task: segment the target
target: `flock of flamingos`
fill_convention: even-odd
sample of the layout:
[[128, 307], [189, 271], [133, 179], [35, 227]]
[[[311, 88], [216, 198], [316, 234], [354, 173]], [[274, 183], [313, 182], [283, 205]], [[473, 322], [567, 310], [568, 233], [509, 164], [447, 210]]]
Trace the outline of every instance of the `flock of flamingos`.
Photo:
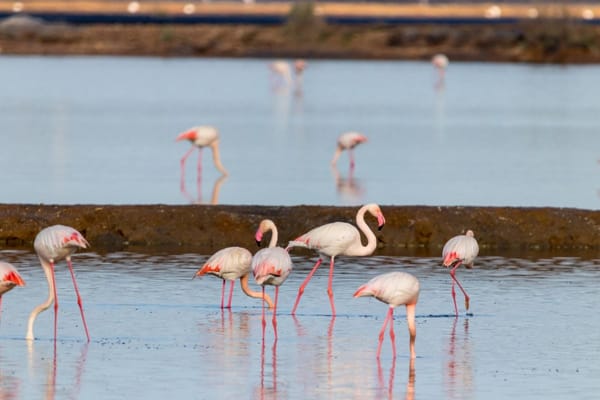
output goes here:
[[[334, 222], [319, 226], [289, 241], [286, 248], [278, 247], [278, 232], [274, 222], [268, 219], [261, 221], [255, 234], [256, 243], [260, 245], [265, 234], [271, 232], [269, 245], [254, 254], [242, 247], [227, 247], [214, 253], [197, 272], [194, 276], [214, 275], [222, 279], [221, 308], [231, 308], [234, 283], [239, 278], [242, 290], [247, 296], [262, 299], [262, 321], [263, 337], [266, 325], [264, 304], [273, 309], [272, 324], [277, 339], [276, 321], [279, 286], [284, 283], [292, 271], [293, 266], [289, 251], [295, 247], [308, 248], [318, 253], [319, 258], [299, 288], [291, 314], [295, 314], [304, 291], [313, 275], [327, 256], [330, 260], [327, 294], [329, 298], [332, 315], [336, 315], [332, 284], [336, 256], [370, 256], [376, 248], [376, 236], [364, 220], [367, 212], [377, 220], [378, 228], [383, 229], [385, 218], [378, 204], [371, 203], [361, 207], [356, 214], [356, 226], [345, 222]], [[85, 249], [90, 245], [82, 234], [72, 227], [55, 225], [40, 230], [34, 241], [34, 246], [48, 283], [48, 298], [32, 310], [28, 320], [26, 340], [34, 340], [33, 328], [36, 317], [54, 304], [54, 337], [56, 341], [58, 304], [55, 280], [55, 263], [66, 259], [75, 290], [87, 341], [90, 339], [82, 303], [70, 257], [77, 249]], [[410, 341], [410, 358], [416, 358], [415, 341], [416, 337], [415, 310], [419, 295], [419, 281], [414, 275], [404, 272], [388, 272], [375, 277], [355, 290], [354, 297], [371, 296], [390, 306], [379, 335], [377, 355], [379, 359], [386, 327], [388, 323], [394, 358], [396, 354], [393, 324], [393, 311], [396, 306], [405, 305]], [[457, 268], [461, 265], [471, 268], [478, 253], [478, 244], [472, 231], [468, 230], [465, 234], [457, 235], [446, 242], [442, 252], [443, 266], [449, 268], [452, 281], [451, 291], [456, 316], [458, 312], [455, 294], [455, 283], [465, 297], [465, 308], [469, 310], [469, 297], [455, 275]], [[181, 160], [182, 169], [187, 158], [195, 148], [210, 147], [213, 153], [213, 160], [216, 167], [222, 174], [228, 174], [219, 159], [219, 135], [216, 128], [208, 126], [198, 126], [180, 134], [176, 140], [189, 140], [193, 145]], [[0, 308], [3, 294], [18, 286], [24, 286], [25, 282], [14, 265], [0, 261]], [[338, 138], [337, 146], [331, 163], [335, 164], [343, 151], [348, 151], [352, 169], [355, 163], [352, 150], [368, 139], [358, 132], [346, 132]], [[254, 292], [249, 288], [248, 281], [250, 273], [254, 276], [255, 282], [262, 287], [262, 292]], [[265, 285], [275, 286], [275, 301], [265, 292]], [[227, 280], [230, 284], [227, 306], [224, 301]], [[367, 237], [367, 245], [362, 244], [360, 231]]]

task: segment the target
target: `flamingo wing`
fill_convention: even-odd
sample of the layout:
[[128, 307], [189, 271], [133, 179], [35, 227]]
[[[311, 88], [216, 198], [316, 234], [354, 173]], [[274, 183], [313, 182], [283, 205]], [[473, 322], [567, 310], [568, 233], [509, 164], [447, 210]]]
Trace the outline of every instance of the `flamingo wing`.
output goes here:
[[82, 234], [72, 227], [61, 225], [54, 225], [43, 229], [39, 232], [34, 241], [34, 248], [37, 253], [47, 259], [57, 261], [73, 253], [78, 248], [88, 248], [89, 244]]
[[252, 266], [253, 274], [257, 283], [261, 285], [267, 284], [277, 286], [281, 285], [288, 277], [292, 270], [292, 262], [288, 252], [280, 247], [264, 248], [257, 252], [252, 259]]
[[465, 235], [457, 235], [446, 242], [443, 249], [442, 254], [445, 266], [449, 266], [459, 260], [468, 267], [472, 267], [474, 261], [478, 254], [479, 249], [477, 241], [474, 237]]
[[239, 247], [228, 247], [218, 251], [211, 256], [197, 272], [195, 276], [201, 276], [205, 274], [212, 274], [227, 280], [235, 280], [249, 273], [252, 258], [252, 254], [247, 249]]
[[304, 247], [310, 249], [316, 250], [321, 253], [331, 256], [341, 254], [348, 248], [358, 242], [360, 245], [360, 233], [353, 225], [343, 222], [334, 222], [317, 227], [302, 235], [289, 243], [288, 247]]
[[405, 272], [390, 272], [375, 277], [365, 284], [359, 287], [353, 297], [358, 297], [371, 296], [393, 307], [404, 304], [413, 304], [417, 302], [420, 289], [419, 280], [414, 276]]
[[24, 286], [25, 282], [24, 281], [16, 269], [13, 265], [5, 262], [0, 262], [0, 296], [4, 293], [10, 290], [16, 286]]

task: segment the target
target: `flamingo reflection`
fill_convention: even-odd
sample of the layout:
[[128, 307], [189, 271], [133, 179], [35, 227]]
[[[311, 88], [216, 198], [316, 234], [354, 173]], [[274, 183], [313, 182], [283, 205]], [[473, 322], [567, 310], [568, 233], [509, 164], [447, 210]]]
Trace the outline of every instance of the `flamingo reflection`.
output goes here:
[[283, 60], [275, 60], [268, 65], [271, 72], [271, 84], [274, 91], [279, 91], [283, 89], [287, 89], [293, 87], [296, 94], [301, 95], [302, 91], [303, 77], [303, 73], [307, 66], [306, 60], [299, 59], [294, 61], [293, 66], [290, 62]]
[[365, 190], [361, 182], [354, 177], [354, 169], [350, 168], [346, 178], [341, 175], [337, 167], [335, 165], [331, 167], [333, 176], [335, 181], [337, 194], [343, 199], [349, 201], [352, 203], [362, 203], [365, 192]]
[[[406, 388], [405, 400], [414, 400], [415, 390], [415, 358], [409, 358], [408, 376]], [[395, 356], [392, 360], [392, 364], [390, 368], [388, 381], [387, 382], [387, 399], [394, 399], [393, 392], [393, 388], [395, 377], [396, 359]], [[378, 377], [380, 388], [384, 391], [386, 387], [386, 383], [384, 381], [384, 377], [380, 359], [377, 359]]]
[[[449, 398], [469, 398], [472, 391], [473, 380], [469, 335], [469, 319], [464, 319], [462, 335], [456, 333], [458, 318], [455, 317], [449, 337], [448, 348], [448, 358], [446, 366], [446, 390]], [[457, 341], [457, 336], [462, 340]]]
[[[187, 199], [190, 204], [204, 204], [202, 192], [201, 176], [198, 174], [197, 185], [197, 193], [196, 197], [192, 196], [186, 189], [185, 181], [182, 179], [180, 183], [180, 190], [183, 196]], [[223, 184], [227, 179], [229, 175], [222, 175], [214, 182], [210, 202], [207, 204], [215, 205], [219, 203], [219, 197], [221, 189]]]

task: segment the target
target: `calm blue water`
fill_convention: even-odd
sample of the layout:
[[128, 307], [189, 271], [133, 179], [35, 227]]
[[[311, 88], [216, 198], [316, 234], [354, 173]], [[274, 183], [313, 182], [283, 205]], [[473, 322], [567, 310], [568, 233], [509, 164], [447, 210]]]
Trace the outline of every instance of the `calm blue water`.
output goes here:
[[[47, 296], [47, 284], [34, 253], [1, 251], [0, 258], [17, 265], [28, 285], [4, 294], [0, 330], [0, 399], [108, 399], [141, 398], [150, 400], [170, 398], [319, 399], [342, 398], [371, 399], [495, 399], [518, 398], [553, 400], [569, 398], [596, 399], [600, 388], [600, 320], [597, 316], [599, 260], [573, 257], [540, 259], [481, 257], [473, 270], [460, 269], [456, 274], [471, 297], [472, 316], [449, 317], [453, 311], [448, 271], [440, 267], [440, 258], [386, 257], [340, 258], [336, 264], [334, 288], [338, 316], [332, 321], [326, 293], [327, 265], [318, 270], [303, 295], [296, 320], [289, 314], [299, 286], [316, 259], [309, 257], [293, 257], [295, 269], [280, 290], [277, 344], [274, 339], [269, 313], [263, 347], [260, 305], [235, 289], [232, 312], [219, 310], [221, 281], [213, 277], [191, 280], [192, 275], [207, 257], [197, 254], [148, 256], [143, 254], [115, 253], [104, 256], [93, 253], [76, 253], [73, 259], [92, 340], [87, 346], [67, 267], [62, 263], [56, 268], [59, 302], [58, 339], [55, 352], [52, 339], [52, 310], [42, 313], [35, 324], [36, 341], [30, 346], [24, 338], [28, 313]], [[393, 269], [411, 272], [422, 282], [417, 312], [417, 357], [411, 371], [404, 307], [396, 308], [395, 328], [398, 357], [392, 360], [389, 337], [386, 333], [380, 363], [375, 358], [378, 333], [387, 309], [386, 305], [370, 298], [352, 299], [352, 292], [371, 277]], [[459, 308], [464, 310], [459, 293]]]
[[[370, 61], [309, 61], [301, 96], [286, 88], [273, 88], [266, 60], [125, 58], [101, 57], [1, 57], [0, 62], [0, 129], [3, 139], [0, 155], [1, 203], [44, 203], [185, 204], [189, 202], [286, 205], [304, 204], [353, 205], [369, 201], [398, 205], [556, 206], [598, 209], [600, 184], [600, 110], [596, 90], [600, 83], [600, 66], [545, 66], [451, 62], [443, 90], [435, 89], [436, 75], [428, 62]], [[179, 132], [199, 124], [212, 124], [220, 128], [222, 159], [231, 176], [221, 181], [206, 151], [200, 185], [196, 181], [196, 156], [189, 157], [186, 170], [185, 191], [181, 192], [179, 161], [190, 145], [173, 140]], [[343, 155], [335, 172], [329, 166], [337, 135], [346, 130], [363, 131], [371, 140], [356, 149], [357, 167], [350, 177], [347, 156]]]

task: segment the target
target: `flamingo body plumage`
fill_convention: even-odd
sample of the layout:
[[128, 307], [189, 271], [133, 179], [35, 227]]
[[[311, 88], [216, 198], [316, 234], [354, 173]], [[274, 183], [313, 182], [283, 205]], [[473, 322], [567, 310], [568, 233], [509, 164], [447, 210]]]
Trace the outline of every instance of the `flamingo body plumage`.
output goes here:
[[457, 283], [465, 298], [465, 306], [468, 311], [469, 307], [469, 297], [458, 280], [455, 275], [456, 270], [461, 264], [468, 268], [472, 268], [479, 251], [478, 243], [472, 230], [468, 230], [464, 235], [458, 235], [453, 237], [447, 241], [442, 250], [443, 266], [449, 268], [452, 281], [452, 296], [456, 315], [458, 315], [458, 308], [456, 302], [454, 284]]
[[366, 136], [361, 133], [352, 131], [343, 133], [338, 137], [336, 149], [333, 157], [331, 161], [331, 165], [335, 165], [340, 156], [343, 151], [348, 151], [350, 160], [350, 167], [354, 169], [355, 163], [353, 149], [360, 144], [365, 142], [368, 140]]
[[416, 358], [415, 349], [416, 332], [415, 319], [415, 307], [418, 300], [420, 289], [420, 285], [418, 279], [414, 276], [405, 272], [390, 272], [375, 277], [363, 285], [358, 288], [354, 294], [354, 298], [359, 297], [371, 296], [389, 305], [389, 309], [381, 330], [379, 334], [379, 340], [377, 352], [377, 358], [380, 357], [382, 343], [386, 326], [390, 322], [390, 336], [392, 344], [394, 358], [396, 353], [395, 344], [395, 335], [393, 329], [393, 311], [395, 307], [402, 305], [406, 305], [407, 315], [407, 323], [410, 336], [410, 350], [411, 358]]
[[5, 262], [0, 262], [0, 312], [1, 314], [2, 295], [11, 290], [17, 286], [24, 286], [25, 282], [20, 275], [18, 271], [12, 264]]
[[[224, 294], [226, 282], [230, 281], [230, 290], [227, 308], [231, 308], [231, 304], [234, 285], [235, 280], [240, 279], [241, 286], [244, 293], [250, 297], [263, 299], [262, 293], [252, 291], [248, 286], [248, 277], [251, 271], [252, 253], [246, 249], [241, 247], [234, 246], [222, 249], [213, 254], [197, 271], [195, 276], [202, 276], [206, 274], [217, 276], [223, 280], [221, 303], [221, 308], [225, 308], [224, 303]], [[272, 307], [272, 302], [269, 296], [265, 294], [264, 300]]]
[[[218, 129], [212, 126], [196, 126], [181, 133], [176, 137], [176, 141], [187, 140], [191, 142], [192, 146], [187, 153], [185, 153], [180, 162], [183, 176], [183, 172], [186, 160], [191, 153], [197, 147], [200, 155], [203, 147], [209, 147], [212, 149], [214, 166], [224, 175], [228, 175], [227, 171], [221, 163], [220, 156], [219, 143], [220, 139]], [[201, 160], [199, 157], [198, 166], [200, 170]]]
[[330, 266], [328, 286], [328, 294], [333, 315], [335, 316], [335, 308], [333, 297], [332, 283], [335, 257], [339, 255], [356, 256], [364, 256], [372, 254], [376, 247], [376, 237], [364, 220], [364, 216], [367, 211], [378, 220], [378, 229], [382, 229], [385, 223], [385, 218], [379, 206], [373, 202], [360, 208], [355, 216], [357, 225], [367, 238], [367, 246], [362, 244], [359, 230], [351, 224], [343, 222], [334, 222], [317, 227], [289, 242], [287, 249], [294, 247], [303, 247], [317, 251], [320, 257], [307, 277], [300, 287], [292, 313], [295, 314], [298, 304], [306, 286], [321, 263], [324, 256], [330, 257]]
[[39, 232], [34, 241], [34, 247], [46, 276], [48, 282], [49, 292], [47, 300], [43, 303], [37, 306], [31, 313], [28, 322], [28, 327], [26, 339], [30, 340], [34, 340], [33, 329], [34, 323], [37, 315], [47, 309], [50, 305], [54, 303], [54, 337], [56, 341], [57, 327], [57, 318], [58, 304], [55, 280], [55, 263], [65, 259], [70, 271], [84, 328], [88, 342], [90, 339], [85, 317], [81, 298], [76, 281], [71, 261], [71, 256], [76, 250], [88, 248], [89, 244], [82, 234], [72, 227], [61, 225], [55, 225], [43, 229]]

